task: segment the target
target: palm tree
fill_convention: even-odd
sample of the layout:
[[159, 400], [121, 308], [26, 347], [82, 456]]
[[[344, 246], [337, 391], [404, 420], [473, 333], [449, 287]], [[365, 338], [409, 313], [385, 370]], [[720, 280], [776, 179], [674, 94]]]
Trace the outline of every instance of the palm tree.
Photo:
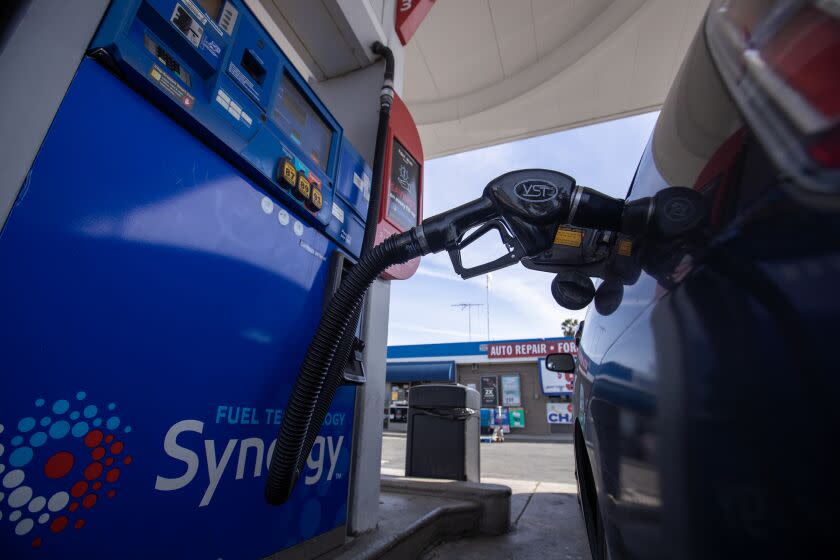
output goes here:
[[564, 336], [570, 337], [575, 335], [579, 322], [577, 319], [567, 318], [561, 324], [562, 331]]

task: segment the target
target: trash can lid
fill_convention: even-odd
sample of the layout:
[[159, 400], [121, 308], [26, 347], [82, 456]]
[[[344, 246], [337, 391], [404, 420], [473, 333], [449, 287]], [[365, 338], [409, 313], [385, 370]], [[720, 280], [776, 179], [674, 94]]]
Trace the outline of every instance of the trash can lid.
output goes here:
[[426, 408], [430, 407], [441, 408], [463, 408], [480, 409], [480, 396], [477, 390], [458, 384], [425, 384], [411, 387], [409, 391], [409, 408], [419, 407]]

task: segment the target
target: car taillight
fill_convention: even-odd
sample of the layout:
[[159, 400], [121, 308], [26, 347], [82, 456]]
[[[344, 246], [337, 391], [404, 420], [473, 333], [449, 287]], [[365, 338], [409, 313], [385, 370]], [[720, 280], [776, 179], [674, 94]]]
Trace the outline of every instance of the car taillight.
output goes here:
[[760, 52], [770, 68], [795, 91], [805, 98], [814, 110], [831, 119], [840, 118], [840, 83], [837, 73], [840, 68], [840, 21], [834, 17], [811, 6], [806, 5], [797, 13], [790, 17], [778, 31], [761, 47]]
[[714, 0], [710, 8], [706, 23], [706, 34], [709, 47], [723, 78], [744, 116], [777, 165], [801, 186], [816, 193], [840, 195], [840, 0]]

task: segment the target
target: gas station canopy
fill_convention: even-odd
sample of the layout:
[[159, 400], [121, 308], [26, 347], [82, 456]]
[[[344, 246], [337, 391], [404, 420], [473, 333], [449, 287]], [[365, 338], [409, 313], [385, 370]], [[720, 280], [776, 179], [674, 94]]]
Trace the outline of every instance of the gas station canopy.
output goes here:
[[680, 63], [709, 2], [705, 0], [438, 0], [406, 48], [404, 97], [418, 125], [427, 159], [518, 139], [655, 110], [661, 106]]
[[[437, 0], [404, 49], [396, 49], [397, 65], [396, 89], [406, 102], [418, 126], [426, 159], [660, 109], [709, 0]], [[376, 58], [365, 46], [393, 35], [395, 16], [383, 0], [326, 0], [303, 3], [293, 0], [252, 0], [248, 3], [281, 31], [279, 39], [304, 75], [314, 82], [326, 83], [371, 64]]]

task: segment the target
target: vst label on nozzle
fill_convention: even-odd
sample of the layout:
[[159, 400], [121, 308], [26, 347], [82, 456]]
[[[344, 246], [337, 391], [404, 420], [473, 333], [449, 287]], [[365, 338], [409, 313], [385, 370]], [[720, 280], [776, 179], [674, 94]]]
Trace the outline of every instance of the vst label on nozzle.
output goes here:
[[514, 186], [514, 193], [521, 199], [530, 202], [545, 202], [556, 198], [559, 191], [558, 187], [546, 181], [540, 180], [526, 180], [518, 183]]

